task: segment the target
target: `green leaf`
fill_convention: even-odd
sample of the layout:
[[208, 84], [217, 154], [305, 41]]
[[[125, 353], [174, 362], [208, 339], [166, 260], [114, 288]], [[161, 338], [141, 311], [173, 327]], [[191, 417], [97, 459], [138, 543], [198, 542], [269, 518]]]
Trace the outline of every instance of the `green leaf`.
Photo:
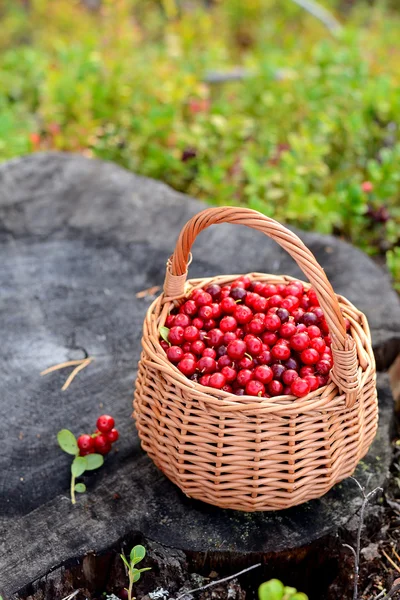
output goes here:
[[94, 470], [102, 466], [104, 462], [104, 458], [102, 455], [98, 454], [90, 454], [86, 456], [86, 458], [87, 463], [86, 470]]
[[141, 572], [137, 569], [133, 569], [132, 572], [132, 579], [133, 583], [135, 583], [139, 580], [141, 576]]
[[259, 600], [282, 600], [284, 592], [284, 586], [278, 579], [273, 579], [269, 581], [262, 584], [259, 588], [258, 592], [259, 596]]
[[75, 491], [78, 493], [84, 493], [86, 490], [86, 485], [82, 483], [79, 483], [75, 485]]
[[299, 592], [291, 596], [290, 595], [290, 600], [308, 600], [308, 596], [306, 594]]
[[171, 345], [168, 338], [169, 333], [170, 329], [165, 326], [161, 326], [159, 329], [160, 336], [161, 336], [164, 341], [165, 341], [170, 345]]
[[88, 458], [80, 456], [76, 456], [71, 465], [71, 472], [74, 477], [78, 477], [82, 475], [85, 471], [87, 466], [87, 459]]
[[140, 561], [144, 559], [146, 552], [145, 548], [141, 545], [136, 545], [131, 551], [130, 555], [130, 559], [131, 563], [133, 566], [140, 562]]
[[63, 451], [69, 454], [77, 456], [79, 450], [78, 448], [77, 441], [75, 437], [72, 432], [66, 429], [64, 429], [57, 433], [57, 440], [59, 445]]
[[130, 565], [124, 554], [120, 554], [120, 556], [124, 563], [128, 569], [128, 570], [130, 569]]

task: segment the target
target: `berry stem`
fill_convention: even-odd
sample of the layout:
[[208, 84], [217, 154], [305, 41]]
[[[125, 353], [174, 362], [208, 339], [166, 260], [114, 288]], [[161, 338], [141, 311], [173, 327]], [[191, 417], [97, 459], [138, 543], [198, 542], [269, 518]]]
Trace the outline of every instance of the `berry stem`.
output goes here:
[[74, 475], [71, 475], [71, 482], [70, 491], [71, 499], [71, 503], [74, 504], [76, 503], [75, 492], [75, 483], [76, 479]]

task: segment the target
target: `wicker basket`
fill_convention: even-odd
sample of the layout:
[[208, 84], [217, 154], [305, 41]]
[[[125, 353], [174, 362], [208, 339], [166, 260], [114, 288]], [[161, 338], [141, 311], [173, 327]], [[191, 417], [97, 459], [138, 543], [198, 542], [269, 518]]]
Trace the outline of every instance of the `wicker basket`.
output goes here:
[[[351, 475], [360, 459], [366, 454], [376, 432], [378, 417], [375, 364], [366, 317], [347, 300], [335, 294], [324, 272], [313, 255], [296, 235], [268, 217], [249, 209], [228, 207], [206, 209], [191, 219], [182, 230], [173, 255], [168, 262], [163, 294], [154, 301], [146, 314], [134, 404], [134, 414], [142, 446], [155, 463], [186, 495], [220, 507], [248, 511], [264, 511], [284, 509], [323, 495], [336, 483]], [[192, 289], [214, 282], [221, 284], [233, 281], [239, 275], [232, 275], [186, 281], [191, 247], [198, 234], [210, 225], [226, 222], [245, 225], [263, 232], [283, 247], [294, 259], [315, 289], [331, 334], [334, 364], [329, 384], [304, 397], [284, 396], [261, 400], [248, 396], [238, 397], [222, 391], [203, 386], [188, 379], [168, 360], [159, 342], [159, 327], [163, 325], [168, 314]], [[254, 280], [282, 283], [292, 281], [292, 277], [250, 273]], [[350, 335], [346, 332], [342, 314], [351, 322]]]

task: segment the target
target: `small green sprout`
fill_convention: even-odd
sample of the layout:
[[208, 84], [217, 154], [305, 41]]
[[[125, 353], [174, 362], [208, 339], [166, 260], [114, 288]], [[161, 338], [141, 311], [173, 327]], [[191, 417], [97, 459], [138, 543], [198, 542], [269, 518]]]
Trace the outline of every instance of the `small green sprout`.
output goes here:
[[259, 590], [258, 589], [259, 600], [308, 600], [308, 598], [304, 593], [298, 592], [295, 588], [284, 586], [279, 580], [275, 579], [271, 579], [271, 580], [260, 585]]
[[137, 545], [133, 547], [130, 553], [129, 562], [124, 554], [120, 555], [126, 567], [128, 572], [129, 582], [129, 587], [125, 588], [128, 593], [128, 600], [136, 600], [132, 595], [132, 590], [134, 582], [135, 583], [140, 579], [141, 573], [152, 569], [150, 567], [146, 568], [138, 569], [137, 570], [136, 565], [143, 560], [146, 554], [145, 548], [141, 545]]

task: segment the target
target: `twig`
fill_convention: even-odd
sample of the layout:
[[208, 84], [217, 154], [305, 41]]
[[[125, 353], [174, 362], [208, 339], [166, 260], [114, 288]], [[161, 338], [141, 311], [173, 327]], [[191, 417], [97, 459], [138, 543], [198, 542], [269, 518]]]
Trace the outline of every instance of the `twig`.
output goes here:
[[383, 554], [394, 568], [399, 572], [400, 572], [400, 568], [386, 552], [382, 549], [382, 552]]
[[77, 590], [68, 596], [62, 599], [65, 600], [71, 600], [78, 594], [80, 590]]
[[382, 600], [388, 600], [393, 597], [393, 596], [396, 592], [400, 591], [400, 583], [398, 578], [394, 583], [391, 589], [388, 593], [388, 594], [383, 597]]
[[144, 290], [140, 291], [141, 292], [136, 293], [136, 298], [140, 299], [148, 296], [152, 296], [156, 294], [160, 289], [160, 286], [156, 285], [158, 286], [153, 286]]
[[78, 373], [91, 363], [95, 359], [87, 357], [88, 358], [77, 360], [73, 360], [58, 364], [48, 368], [41, 372], [40, 375], [43, 376], [58, 370], [76, 365], [75, 369], [71, 373], [68, 377], [61, 389], [62, 391], [66, 391]]
[[364, 523], [365, 511], [369, 501], [379, 492], [383, 492], [382, 488], [378, 487], [367, 494], [364, 487], [360, 484], [358, 480], [353, 477], [350, 478], [356, 483], [360, 490], [363, 497], [363, 501], [360, 512], [356, 543], [356, 550], [347, 544], [343, 544], [344, 547], [348, 548], [352, 551], [354, 558], [354, 579], [353, 600], [358, 600], [358, 592], [359, 570], [361, 546], [361, 540], [362, 528]]
[[204, 590], [215, 585], [226, 582], [235, 578], [249, 571], [261, 566], [261, 563], [258, 563], [241, 571], [237, 573], [227, 577], [214, 582], [212, 582], [204, 586], [186, 591], [179, 595], [175, 600], [180, 600], [180, 598], [184, 598], [187, 594], [191, 594], [195, 592]]
[[342, 27], [339, 22], [329, 11], [314, 0], [291, 0], [304, 9], [316, 18], [321, 21], [332, 34], [340, 33], [342, 31]]

